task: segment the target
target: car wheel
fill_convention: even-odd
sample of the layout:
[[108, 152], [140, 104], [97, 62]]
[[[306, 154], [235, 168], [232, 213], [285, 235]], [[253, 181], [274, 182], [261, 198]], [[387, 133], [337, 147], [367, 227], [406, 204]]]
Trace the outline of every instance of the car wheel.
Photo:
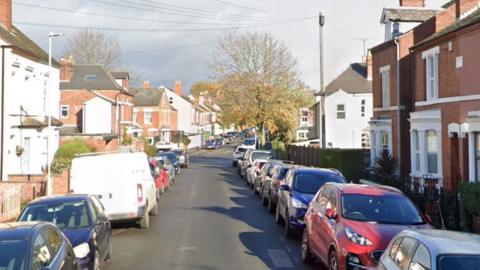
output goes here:
[[307, 229], [304, 229], [302, 236], [301, 256], [304, 263], [310, 264], [314, 263], [315, 259], [313, 255], [310, 250], [309, 242], [308, 233]]
[[148, 211], [145, 211], [145, 212], [142, 218], [139, 222], [140, 228], [145, 229], [149, 228], [149, 216]]
[[273, 213], [275, 212], [275, 208], [276, 206], [273, 201], [273, 199], [269, 196], [268, 200], [267, 209], [268, 213]]
[[338, 270], [338, 261], [336, 252], [333, 250], [331, 250], [329, 254], [328, 267], [329, 270]]
[[294, 234], [294, 230], [292, 228], [290, 222], [288, 210], [285, 215], [284, 224], [285, 222], [284, 233], [285, 237], [288, 238], [292, 238]]
[[275, 222], [280, 225], [282, 225], [284, 222], [283, 218], [281, 217], [280, 212], [279, 206], [277, 203], [275, 214]]
[[266, 206], [268, 203], [268, 198], [264, 196], [263, 192], [262, 191], [261, 196], [262, 205]]
[[113, 249], [111, 238], [111, 235], [110, 237], [108, 247], [107, 253], [105, 257], [105, 261], [110, 261], [112, 257]]
[[99, 253], [97, 249], [95, 252], [95, 255], [93, 256], [95, 256], [93, 264], [93, 270], [100, 270], [100, 262]]
[[159, 214], [158, 205], [158, 201], [156, 201], [155, 204], [150, 212], [151, 215], [153, 216], [157, 216]]

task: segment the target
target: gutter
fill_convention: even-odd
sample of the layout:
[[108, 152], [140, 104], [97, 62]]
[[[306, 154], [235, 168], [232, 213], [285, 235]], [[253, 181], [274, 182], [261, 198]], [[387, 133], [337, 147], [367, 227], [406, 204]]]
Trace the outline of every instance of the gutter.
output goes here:
[[399, 173], [401, 176], [402, 161], [401, 163], [402, 158], [401, 141], [401, 121], [400, 114], [401, 116], [400, 95], [400, 51], [399, 40], [397, 36], [394, 40], [396, 47], [397, 58], [396, 65], [396, 75], [397, 81], [396, 79], [397, 95], [397, 155], [398, 153], [397, 158], [399, 166]]

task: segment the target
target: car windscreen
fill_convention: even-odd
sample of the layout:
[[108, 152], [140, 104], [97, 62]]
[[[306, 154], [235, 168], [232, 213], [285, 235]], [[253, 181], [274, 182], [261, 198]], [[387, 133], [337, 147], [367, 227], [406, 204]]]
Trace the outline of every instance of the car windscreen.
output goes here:
[[320, 174], [305, 172], [300, 172], [295, 175], [293, 189], [298, 192], [308, 194], [316, 194], [323, 185], [328, 182], [343, 183], [345, 182], [343, 178], [337, 176], [324, 174]]
[[280, 179], [284, 179], [289, 169], [288, 167], [283, 167], [283, 169], [282, 167], [279, 175], [278, 178]]
[[56, 203], [34, 204], [26, 207], [18, 221], [43, 221], [50, 222], [57, 225], [61, 229], [72, 229], [91, 226], [91, 222], [85, 201], [68, 201], [70, 202]]
[[254, 161], [258, 159], [273, 159], [273, 154], [268, 152], [253, 152], [251, 155], [251, 160]]
[[21, 270], [25, 269], [27, 249], [27, 241], [23, 240], [0, 240], [0, 269], [15, 269]]
[[356, 221], [377, 223], [384, 224], [411, 225], [417, 225], [424, 224], [424, 221], [420, 214], [411, 201], [405, 197], [398, 195], [375, 195], [353, 194], [344, 194], [342, 197], [342, 214], [344, 218]]
[[247, 139], [249, 140], [245, 140], [243, 144], [246, 145], [255, 145], [256, 140], [254, 139]]
[[480, 269], [480, 256], [478, 255], [441, 255], [438, 260], [439, 264], [439, 270], [451, 270], [449, 269], [461, 270]]
[[241, 147], [237, 149], [236, 152], [238, 152], [242, 153], [246, 151], [248, 149], [244, 148], [241, 148]]

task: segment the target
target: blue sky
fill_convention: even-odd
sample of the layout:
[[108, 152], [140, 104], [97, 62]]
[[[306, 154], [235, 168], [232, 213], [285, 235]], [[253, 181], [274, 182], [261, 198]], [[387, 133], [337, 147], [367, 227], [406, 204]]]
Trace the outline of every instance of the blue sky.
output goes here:
[[[383, 29], [379, 22], [383, 7], [398, 7], [398, 0], [209, 0], [44, 0], [14, 0], [14, 24], [28, 35], [43, 48], [47, 49], [49, 31], [62, 32], [67, 36], [77, 31], [76, 27], [102, 28], [107, 35], [117, 37], [123, 50], [123, 62], [134, 70], [142, 79], [150, 80], [153, 86], [172, 85], [174, 80], [182, 80], [186, 88], [196, 81], [209, 78], [208, 60], [219, 36], [228, 28], [237, 27], [242, 31], [267, 31], [287, 44], [298, 61], [298, 69], [304, 82], [311, 87], [317, 89], [319, 84], [318, 18], [314, 18], [320, 11], [326, 16], [325, 35], [325, 71], [327, 83], [340, 73], [352, 62], [361, 61], [363, 53], [363, 43], [358, 39], [365, 39], [369, 48], [383, 41]], [[65, 46], [66, 37], [59, 37], [54, 42], [54, 56], [60, 56]], [[448, 0], [427, 0], [427, 7], [438, 8]]]

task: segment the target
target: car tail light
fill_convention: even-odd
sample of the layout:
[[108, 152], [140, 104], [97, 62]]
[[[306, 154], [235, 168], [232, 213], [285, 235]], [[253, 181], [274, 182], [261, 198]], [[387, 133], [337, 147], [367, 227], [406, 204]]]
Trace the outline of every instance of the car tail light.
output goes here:
[[137, 199], [139, 203], [143, 202], [143, 188], [141, 184], [137, 184]]

